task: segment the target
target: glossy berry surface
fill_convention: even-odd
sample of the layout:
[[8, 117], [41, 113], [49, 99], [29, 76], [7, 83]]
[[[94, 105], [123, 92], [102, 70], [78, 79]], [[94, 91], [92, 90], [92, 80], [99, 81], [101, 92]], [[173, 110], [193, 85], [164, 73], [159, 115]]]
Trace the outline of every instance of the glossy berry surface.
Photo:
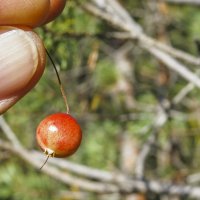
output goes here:
[[64, 157], [72, 155], [78, 148], [80, 145], [82, 138], [82, 132], [80, 127], [77, 121], [70, 114], [62, 113], [56, 113], [46, 117], [46, 118], [41, 121], [37, 128], [36, 134], [36, 138], [38, 143], [40, 147], [47, 155], [55, 157]]

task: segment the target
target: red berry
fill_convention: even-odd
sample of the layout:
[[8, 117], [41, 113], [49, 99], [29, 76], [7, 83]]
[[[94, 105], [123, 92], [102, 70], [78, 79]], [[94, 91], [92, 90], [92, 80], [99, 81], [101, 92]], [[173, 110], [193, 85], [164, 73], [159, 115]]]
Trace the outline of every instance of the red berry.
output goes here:
[[58, 157], [64, 157], [72, 155], [78, 148], [80, 145], [82, 137], [82, 132], [80, 127], [76, 120], [69, 114], [61, 113], [56, 113], [46, 117], [46, 118], [42, 120], [37, 128], [36, 138], [38, 143], [40, 147], [47, 155], [47, 156]]

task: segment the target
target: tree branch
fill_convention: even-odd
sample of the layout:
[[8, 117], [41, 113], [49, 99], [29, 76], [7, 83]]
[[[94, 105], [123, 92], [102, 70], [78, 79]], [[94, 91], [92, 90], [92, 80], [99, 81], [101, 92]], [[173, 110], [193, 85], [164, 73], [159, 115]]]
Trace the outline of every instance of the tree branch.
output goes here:
[[198, 76], [194, 73], [189, 70], [182, 64], [172, 57], [166, 53], [161, 51], [154, 47], [145, 46], [144, 48], [146, 49], [153, 55], [158, 59], [163, 62], [166, 66], [174, 71], [175, 71], [186, 80], [192, 83], [197, 87], [200, 88], [200, 80]]
[[[91, 0], [92, 3], [87, 3], [82, 6], [83, 8], [94, 15], [103, 19], [115, 26], [122, 30], [126, 36], [133, 40], [138, 40], [141, 47], [144, 48], [149, 51], [150, 51], [152, 47], [153, 49], [159, 51], [164, 54], [168, 54], [176, 58], [181, 59], [195, 65], [199, 65], [200, 63], [200, 59], [182, 51], [176, 49], [153, 39], [147, 36], [143, 31], [140, 25], [135, 22], [122, 7], [121, 7], [119, 3], [118, 5], [116, 0], [113, 0], [101, 1], [101, 6], [98, 5], [100, 5], [99, 0]], [[198, 87], [199, 87], [199, 83], [200, 81], [197, 76], [196, 78], [195, 76], [195, 82], [194, 84]], [[194, 72], [190, 72], [191, 71], [186, 68], [186, 66], [182, 65], [182, 69], [185, 71], [189, 71], [191, 74]], [[178, 71], [179, 75], [183, 76], [183, 78], [187, 78], [186, 77], [182, 75], [185, 74]], [[164, 60], [164, 63], [169, 67], [167, 60]], [[118, 16], [122, 16], [123, 14], [123, 18]], [[176, 69], [174, 66], [173, 70]], [[114, 7], [114, 9], [110, 8]]]

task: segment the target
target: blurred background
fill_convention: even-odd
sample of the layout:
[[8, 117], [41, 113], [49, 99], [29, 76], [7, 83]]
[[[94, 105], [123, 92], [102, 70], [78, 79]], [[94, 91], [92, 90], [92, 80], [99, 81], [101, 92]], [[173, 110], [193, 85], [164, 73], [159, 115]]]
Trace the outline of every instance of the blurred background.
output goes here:
[[[198, 186], [200, 182], [200, 152], [200, 93], [199, 89], [141, 47], [138, 40], [130, 39], [126, 34], [99, 16], [91, 14], [84, 6], [84, 2], [70, 0], [60, 17], [43, 27], [36, 29], [57, 66], [67, 95], [71, 113], [80, 122], [83, 132], [83, 141], [78, 151], [70, 157], [63, 160], [69, 163], [74, 164], [90, 171], [99, 173], [99, 177], [90, 177], [90, 173], [78, 173], [66, 167], [60, 168], [54, 163], [49, 162], [42, 171], [24, 159], [16, 152], [0, 145], [0, 200], [88, 200], [154, 200], [200, 199], [200, 190]], [[120, 0], [120, 5], [143, 29], [145, 34], [159, 42], [175, 48], [192, 56], [197, 60], [199, 56], [198, 45], [200, 38], [200, 5], [191, 3], [185, 4], [168, 1], [140, 0]], [[30, 152], [30, 157], [38, 151], [40, 151], [36, 144], [35, 133], [38, 123], [47, 115], [57, 112], [65, 112], [65, 106], [59, 88], [55, 72], [50, 62], [48, 61], [44, 75], [34, 89], [4, 115], [6, 122], [25, 149]], [[58, 175], [47, 172], [50, 165], [60, 172], [72, 175], [74, 179], [71, 184], [64, 181]], [[186, 62], [183, 58], [182, 62], [193, 74], [198, 73], [198, 64]], [[161, 182], [170, 186], [180, 186], [180, 192], [171, 192], [166, 188], [159, 188]], [[145, 186], [145, 180], [155, 181], [157, 189]], [[182, 189], [188, 185], [197, 189], [195, 195]], [[1, 140], [8, 141], [2, 127], [0, 134]], [[119, 180], [114, 180], [119, 174], [124, 177], [124, 182]], [[46, 159], [39, 154], [41, 163]], [[103, 189], [96, 189], [100, 183]], [[86, 187], [87, 183], [93, 185], [93, 187]], [[79, 179], [87, 182], [74, 182]]]

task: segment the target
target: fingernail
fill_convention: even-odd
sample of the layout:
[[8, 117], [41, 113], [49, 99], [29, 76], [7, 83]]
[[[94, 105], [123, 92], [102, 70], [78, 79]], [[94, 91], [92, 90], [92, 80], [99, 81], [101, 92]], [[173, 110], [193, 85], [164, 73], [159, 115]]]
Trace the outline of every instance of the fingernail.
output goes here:
[[19, 91], [23, 89], [31, 79], [35, 72], [37, 68], [38, 64], [38, 54], [37, 49], [34, 42], [31, 38], [24, 30], [16, 29], [0, 34], [0, 99], [13, 95], [14, 95]]

